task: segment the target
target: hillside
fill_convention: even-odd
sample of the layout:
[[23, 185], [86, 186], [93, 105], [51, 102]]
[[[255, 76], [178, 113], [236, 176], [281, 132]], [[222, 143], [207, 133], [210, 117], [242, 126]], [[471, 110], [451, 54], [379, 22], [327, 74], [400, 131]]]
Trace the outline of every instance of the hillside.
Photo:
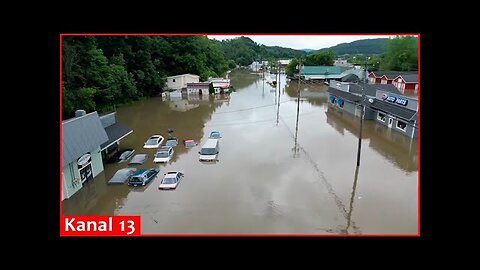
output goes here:
[[328, 48], [324, 48], [319, 50], [310, 52], [311, 53], [315, 53], [325, 51], [332, 50], [337, 56], [345, 54], [381, 54], [385, 53], [386, 45], [387, 38], [377, 38], [375, 39], [369, 39], [359, 40], [348, 43], [342, 43]]

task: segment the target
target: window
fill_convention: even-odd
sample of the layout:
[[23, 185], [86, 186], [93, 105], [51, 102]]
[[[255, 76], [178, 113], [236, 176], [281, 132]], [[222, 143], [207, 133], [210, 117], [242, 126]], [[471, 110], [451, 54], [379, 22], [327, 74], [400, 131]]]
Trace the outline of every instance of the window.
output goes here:
[[406, 131], [406, 126], [408, 125], [404, 122], [397, 120], [396, 127], [401, 130], [404, 131]]
[[173, 82], [175, 82], [175, 79], [172, 79]]
[[385, 118], [386, 118], [385, 114], [381, 113], [378, 113], [377, 119], [380, 121], [385, 122]]

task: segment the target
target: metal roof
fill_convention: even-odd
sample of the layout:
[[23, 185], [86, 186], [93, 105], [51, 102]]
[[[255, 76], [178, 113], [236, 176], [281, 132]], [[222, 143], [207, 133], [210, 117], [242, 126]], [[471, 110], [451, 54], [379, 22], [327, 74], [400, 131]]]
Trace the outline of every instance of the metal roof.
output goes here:
[[133, 130], [124, 126], [123, 125], [119, 123], [115, 123], [105, 128], [105, 131], [108, 137], [108, 141], [102, 144], [101, 146], [101, 150], [103, 150], [107, 148], [114, 143], [125, 137], [131, 133], [133, 132]]
[[375, 109], [391, 114], [409, 121], [413, 121], [416, 120], [416, 111], [405, 108], [403, 108], [399, 106], [391, 104], [387, 102], [376, 99], [375, 99], [373, 103], [369, 105]]
[[62, 167], [63, 167], [76, 160], [86, 153], [92, 151], [103, 143], [108, 141], [108, 137], [104, 129], [96, 111], [79, 117], [66, 120], [62, 122]]
[[303, 67], [300, 72], [300, 75], [327, 75], [338, 74], [342, 73], [340, 67], [336, 66], [303, 66]]

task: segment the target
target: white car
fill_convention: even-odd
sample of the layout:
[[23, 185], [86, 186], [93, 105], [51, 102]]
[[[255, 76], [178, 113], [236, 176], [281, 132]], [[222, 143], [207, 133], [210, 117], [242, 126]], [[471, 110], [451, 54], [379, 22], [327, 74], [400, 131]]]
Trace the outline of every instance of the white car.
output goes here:
[[154, 160], [155, 163], [160, 163], [169, 162], [173, 155], [174, 151], [172, 147], [168, 146], [162, 146], [157, 152], [155, 155]]
[[144, 147], [145, 148], [158, 148], [160, 146], [164, 139], [164, 137], [160, 135], [153, 135], [145, 142]]
[[164, 176], [158, 188], [160, 190], [172, 190], [176, 189], [180, 181], [184, 176], [184, 173], [179, 171], [168, 171]]

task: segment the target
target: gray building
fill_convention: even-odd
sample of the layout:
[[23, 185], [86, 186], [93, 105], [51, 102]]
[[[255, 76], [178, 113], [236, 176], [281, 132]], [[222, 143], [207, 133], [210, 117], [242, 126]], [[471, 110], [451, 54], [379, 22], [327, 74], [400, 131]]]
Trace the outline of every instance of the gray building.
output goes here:
[[[330, 107], [347, 112], [356, 116], [360, 116], [363, 103], [365, 105], [365, 109], [363, 117], [367, 120], [374, 120], [407, 136], [413, 138], [418, 136], [417, 118], [418, 104], [418, 100], [414, 98], [403, 96], [396, 87], [391, 84], [359, 84], [335, 81], [331, 81], [330, 86], [327, 91], [329, 93], [328, 104]], [[365, 93], [365, 100], [362, 99], [362, 93]]]
[[375, 113], [375, 121], [407, 136], [411, 138], [418, 138], [418, 99], [401, 95], [398, 95], [383, 91], [377, 91], [375, 99], [370, 99], [367, 105], [367, 108]]
[[84, 186], [87, 182], [92, 180], [100, 173], [104, 170], [102, 157], [106, 156], [116, 148], [118, 141], [132, 132], [132, 130], [126, 128], [116, 122], [115, 113], [109, 114], [102, 117], [98, 116], [97, 112], [92, 112], [87, 114], [82, 110], [77, 110], [76, 117], [62, 121], [62, 130], [61, 134], [62, 144], [61, 154], [62, 162], [62, 200], [69, 198]]

